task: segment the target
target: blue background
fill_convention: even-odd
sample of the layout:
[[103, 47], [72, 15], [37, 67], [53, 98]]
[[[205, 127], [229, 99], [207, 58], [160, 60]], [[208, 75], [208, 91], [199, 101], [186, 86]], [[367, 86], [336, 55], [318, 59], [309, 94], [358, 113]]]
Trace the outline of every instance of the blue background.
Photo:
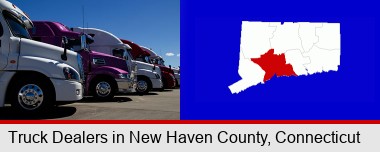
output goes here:
[[[181, 92], [181, 119], [211, 119], [234, 120], [261, 119], [282, 120], [347, 119], [380, 119], [379, 82], [376, 78], [379, 73], [378, 49], [379, 25], [378, 4], [369, 1], [349, 2], [319, 1], [302, 2], [278, 1], [274, 0], [268, 1], [240, 0], [226, 1], [181, 0], [181, 70], [182, 79]], [[240, 80], [238, 73], [238, 66], [240, 46], [241, 21], [294, 22], [341, 22], [341, 63], [338, 72], [331, 72], [306, 76], [273, 78], [263, 85], [254, 86], [236, 95], [231, 94], [228, 86]]]

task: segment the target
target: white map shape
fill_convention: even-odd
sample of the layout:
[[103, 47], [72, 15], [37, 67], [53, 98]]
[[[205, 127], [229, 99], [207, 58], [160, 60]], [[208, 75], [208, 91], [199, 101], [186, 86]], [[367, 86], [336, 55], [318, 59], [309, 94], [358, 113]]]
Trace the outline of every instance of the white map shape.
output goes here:
[[340, 64], [340, 45], [341, 41], [340, 28], [340, 23], [320, 23], [298, 22], [299, 23], [287, 22], [281, 24], [281, 22], [255, 22], [243, 21], [241, 35], [240, 56], [238, 72], [242, 79], [235, 83], [229, 86], [231, 93], [238, 93], [252, 86], [265, 83], [264, 80], [265, 71], [257, 64], [251, 61], [251, 58], [259, 58], [270, 49], [274, 49], [274, 54], [285, 54], [286, 63], [292, 65], [294, 71], [298, 76], [303, 75], [309, 75], [317, 73], [333, 71], [337, 71]]

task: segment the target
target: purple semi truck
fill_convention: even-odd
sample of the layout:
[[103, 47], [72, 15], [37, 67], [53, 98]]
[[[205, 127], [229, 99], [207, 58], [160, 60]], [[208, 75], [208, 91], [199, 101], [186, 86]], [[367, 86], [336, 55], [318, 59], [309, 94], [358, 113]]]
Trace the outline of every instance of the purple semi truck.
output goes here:
[[[89, 35], [82, 33], [74, 32], [64, 25], [58, 22], [44, 21], [33, 21], [34, 27], [30, 32], [33, 39], [34, 40], [54, 45], [61, 47], [62, 43], [62, 37], [67, 37], [69, 48], [74, 51], [75, 51], [81, 55], [83, 60], [83, 65], [85, 80], [85, 88], [84, 95], [88, 95], [103, 99], [109, 99], [114, 97], [115, 93], [121, 92], [119, 93], [135, 92], [137, 79], [135, 79], [134, 73], [125, 63], [125, 59], [86, 49], [80, 49], [80, 46], [89, 44], [93, 42], [93, 38]], [[115, 53], [122, 56], [124, 53], [122, 49], [119, 51], [115, 50]]]

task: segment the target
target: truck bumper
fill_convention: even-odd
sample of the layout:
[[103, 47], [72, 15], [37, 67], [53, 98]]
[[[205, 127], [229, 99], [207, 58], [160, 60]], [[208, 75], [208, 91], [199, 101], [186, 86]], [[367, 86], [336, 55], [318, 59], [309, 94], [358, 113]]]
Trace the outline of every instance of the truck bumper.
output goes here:
[[162, 83], [161, 79], [150, 78], [152, 79], [150, 79], [152, 83], [152, 88], [157, 89], [161, 89], [163, 87], [163, 83]]
[[56, 101], [77, 101], [82, 99], [83, 97], [83, 86], [81, 83], [74, 81], [63, 80], [57, 79], [51, 79], [51, 81], [53, 84], [55, 89], [56, 95]]
[[136, 92], [137, 82], [130, 79], [115, 79], [117, 83], [118, 87], [118, 91], [121, 93], [127, 93]]

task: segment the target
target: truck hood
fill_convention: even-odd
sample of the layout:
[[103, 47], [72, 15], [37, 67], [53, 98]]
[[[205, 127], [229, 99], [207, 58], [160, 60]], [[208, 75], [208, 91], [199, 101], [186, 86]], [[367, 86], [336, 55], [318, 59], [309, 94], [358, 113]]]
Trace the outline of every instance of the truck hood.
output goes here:
[[161, 71], [162, 71], [174, 74], [174, 71], [171, 69], [165, 66], [160, 65], [156, 65], [160, 67]]
[[32, 40], [21, 38], [20, 47], [20, 55], [24, 56], [28, 56], [44, 58], [54, 60], [58, 62], [67, 64], [71, 66], [72, 66], [79, 74], [81, 70], [80, 70], [78, 62], [77, 53], [73, 51], [69, 50], [67, 50], [67, 60], [65, 61], [61, 59], [61, 55], [63, 54], [64, 50], [64, 48], [63, 48], [48, 44]]
[[98, 56], [111, 57], [118, 58], [104, 53], [103, 53], [92, 50], [91, 51], [94, 56]]
[[[145, 69], [150, 71], [151, 70], [153, 72], [157, 72], [157, 74], [161, 74], [161, 71], [159, 67], [154, 65], [152, 64], [147, 63], [139, 61], [133, 60], [133, 61], [137, 66], [138, 69]], [[153, 70], [154, 66], [155, 66], [155, 70]]]

